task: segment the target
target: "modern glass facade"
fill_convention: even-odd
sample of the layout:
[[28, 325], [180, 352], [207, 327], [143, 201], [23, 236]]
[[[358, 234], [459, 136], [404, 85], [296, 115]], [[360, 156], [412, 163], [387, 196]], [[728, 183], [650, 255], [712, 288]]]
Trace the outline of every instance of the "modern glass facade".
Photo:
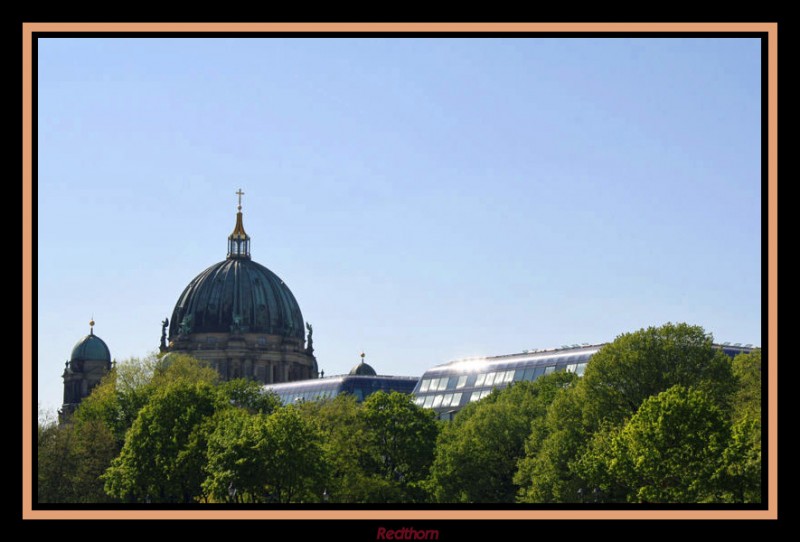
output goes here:
[[441, 419], [451, 419], [453, 414], [471, 402], [477, 401], [488, 395], [494, 388], [504, 388], [513, 382], [524, 381], [532, 381], [543, 375], [558, 371], [568, 371], [582, 375], [591, 356], [599, 349], [599, 345], [589, 345], [575, 348], [537, 352], [528, 352], [517, 354], [455, 361], [434, 367], [425, 372], [413, 392], [416, 404], [421, 407], [434, 409]]
[[[441, 419], [451, 419], [455, 413], [471, 402], [477, 401], [490, 394], [493, 389], [498, 388], [502, 389], [514, 382], [525, 381], [533, 381], [543, 375], [561, 371], [573, 372], [582, 376], [590, 359], [604, 344], [596, 345], [578, 345], [549, 350], [454, 361], [449, 363], [433, 367], [423, 374], [413, 392], [415, 404], [424, 408], [432, 408]], [[715, 345], [730, 357], [753, 350], [752, 345], [724, 345]]]
[[263, 386], [265, 390], [275, 392], [284, 404], [291, 404], [302, 401], [313, 401], [333, 398], [342, 393], [348, 393], [354, 396], [360, 402], [373, 393], [380, 391], [388, 393], [395, 391], [403, 393], [410, 393], [418, 383], [418, 377], [388, 376], [344, 375]]

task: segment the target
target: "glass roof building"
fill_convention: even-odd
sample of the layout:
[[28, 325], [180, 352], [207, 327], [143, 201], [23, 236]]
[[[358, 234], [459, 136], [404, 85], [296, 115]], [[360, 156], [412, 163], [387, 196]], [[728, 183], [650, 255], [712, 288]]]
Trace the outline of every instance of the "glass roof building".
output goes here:
[[[567, 346], [555, 349], [527, 351], [515, 354], [459, 360], [436, 366], [428, 370], [423, 374], [413, 392], [415, 404], [424, 408], [432, 408], [440, 419], [450, 419], [460, 410], [471, 402], [477, 401], [488, 395], [494, 388], [505, 388], [513, 382], [535, 380], [539, 377], [553, 372], [566, 371], [582, 376], [590, 359], [605, 343], [593, 345], [588, 344]], [[729, 356], [733, 357], [738, 354], [751, 352], [754, 348], [750, 345], [724, 343], [716, 346]]]
[[283, 404], [291, 404], [302, 401], [313, 401], [333, 398], [340, 394], [345, 393], [351, 394], [360, 402], [373, 393], [380, 391], [388, 393], [395, 391], [409, 394], [416, 386], [419, 379], [415, 377], [347, 374], [343, 375], [263, 386], [265, 391], [271, 391], [277, 394]]

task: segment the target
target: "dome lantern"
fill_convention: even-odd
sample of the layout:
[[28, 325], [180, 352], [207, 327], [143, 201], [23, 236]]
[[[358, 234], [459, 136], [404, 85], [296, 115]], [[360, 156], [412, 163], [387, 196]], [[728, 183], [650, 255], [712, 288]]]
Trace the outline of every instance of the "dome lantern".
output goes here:
[[246, 259], [250, 259], [250, 238], [245, 231], [243, 225], [241, 198], [244, 193], [240, 188], [236, 193], [238, 196], [237, 214], [235, 228], [228, 238], [228, 246], [227, 259], [236, 259], [241, 258]]

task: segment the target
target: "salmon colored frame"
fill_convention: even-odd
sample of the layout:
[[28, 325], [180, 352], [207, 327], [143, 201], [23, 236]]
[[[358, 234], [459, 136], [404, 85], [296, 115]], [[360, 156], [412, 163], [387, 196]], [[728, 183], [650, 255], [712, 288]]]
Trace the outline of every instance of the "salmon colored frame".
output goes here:
[[[301, 520], [324, 519], [420, 520], [541, 519], [777, 519], [777, 204], [777, 23], [22, 23], [23, 79], [23, 332], [22, 457], [23, 473], [22, 514], [24, 519], [288, 519]], [[381, 32], [389, 34], [397, 32], [471, 32], [477, 34], [491, 32], [536, 32], [545, 33], [568, 32], [639, 32], [766, 33], [768, 46], [768, 116], [767, 120], [768, 208], [767, 282], [768, 351], [768, 455], [767, 460], [769, 486], [766, 510], [673, 510], [531, 510], [513, 509], [513, 504], [506, 510], [262, 510], [216, 510], [212, 508], [185, 510], [32, 510], [32, 422], [37, 414], [32, 409], [32, 361], [33, 327], [32, 284], [34, 273], [32, 266], [33, 239], [32, 235], [32, 56], [33, 34], [39, 32], [149, 32], [208, 32], [329, 32], [333, 34], [345, 32]]]

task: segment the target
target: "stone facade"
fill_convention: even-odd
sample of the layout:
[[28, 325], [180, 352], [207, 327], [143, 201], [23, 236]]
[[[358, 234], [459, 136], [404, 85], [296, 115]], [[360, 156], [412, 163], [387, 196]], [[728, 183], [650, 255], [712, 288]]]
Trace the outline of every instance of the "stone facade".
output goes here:
[[248, 378], [267, 384], [314, 378], [318, 376], [316, 359], [304, 347], [304, 341], [280, 336], [249, 333], [232, 334], [228, 333], [194, 333], [180, 336], [171, 342], [169, 351], [188, 354], [198, 359], [208, 361], [219, 373], [222, 379]]

